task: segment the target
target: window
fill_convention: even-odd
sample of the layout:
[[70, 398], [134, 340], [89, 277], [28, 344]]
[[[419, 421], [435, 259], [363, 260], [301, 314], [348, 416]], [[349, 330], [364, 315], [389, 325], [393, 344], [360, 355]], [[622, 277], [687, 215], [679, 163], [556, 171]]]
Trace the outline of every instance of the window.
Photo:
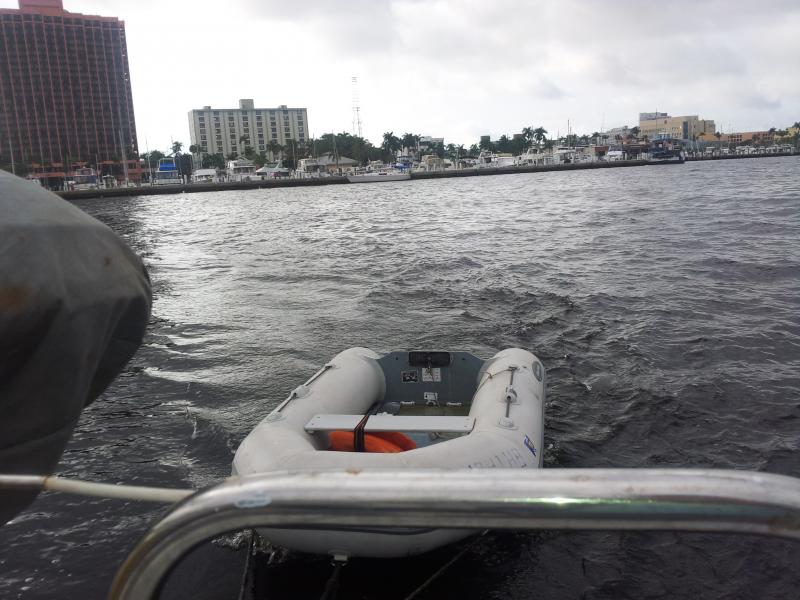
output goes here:
[[204, 121], [204, 116], [202, 115], [201, 114], [198, 118], [198, 119], [200, 123], [204, 123], [205, 119]]

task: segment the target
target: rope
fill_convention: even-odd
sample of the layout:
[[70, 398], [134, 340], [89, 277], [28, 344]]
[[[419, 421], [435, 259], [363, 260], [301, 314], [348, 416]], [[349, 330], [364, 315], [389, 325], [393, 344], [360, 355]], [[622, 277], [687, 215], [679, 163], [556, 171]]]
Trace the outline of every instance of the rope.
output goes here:
[[326, 584], [326, 585], [320, 600], [334, 600], [338, 594], [339, 584], [339, 579], [341, 571], [346, 562], [336, 560], [338, 561], [334, 561], [334, 569]]
[[196, 490], [108, 484], [66, 479], [55, 476], [25, 475], [0, 475], [0, 489], [54, 491], [79, 495], [139, 501], [165, 503], [173, 504], [193, 494]]
[[238, 596], [238, 600], [245, 600], [245, 594], [247, 593], [248, 587], [252, 587], [252, 583], [250, 580], [252, 557], [255, 551], [255, 543], [257, 534], [255, 530], [250, 530], [249, 535], [249, 540], [246, 551], [246, 560], [240, 585], [240, 591]]
[[412, 600], [416, 597], [440, 576], [451, 566], [465, 554], [473, 548], [490, 530], [486, 529], [480, 534], [469, 544], [460, 551], [450, 560], [436, 571], [408, 596], [406, 596], [404, 600]]

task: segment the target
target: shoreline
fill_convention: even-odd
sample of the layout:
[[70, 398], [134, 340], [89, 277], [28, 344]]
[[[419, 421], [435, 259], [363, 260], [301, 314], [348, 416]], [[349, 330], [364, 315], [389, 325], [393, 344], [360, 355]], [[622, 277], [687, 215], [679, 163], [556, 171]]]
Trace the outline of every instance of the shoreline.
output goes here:
[[[76, 200], [98, 198], [110, 198], [155, 195], [276, 188], [349, 184], [347, 176], [333, 176], [321, 178], [294, 178], [240, 182], [229, 182], [159, 186], [126, 187], [89, 190], [65, 191], [53, 192], [67, 200]], [[497, 168], [475, 168], [447, 171], [411, 172], [411, 180], [418, 180], [530, 173], [653, 166], [670, 166], [676, 163], [662, 163], [645, 160], [627, 160], [623, 161], [582, 163], [551, 165], [514, 166]], [[800, 156], [794, 153], [757, 155], [738, 155], [686, 158], [686, 162], [694, 162]]]

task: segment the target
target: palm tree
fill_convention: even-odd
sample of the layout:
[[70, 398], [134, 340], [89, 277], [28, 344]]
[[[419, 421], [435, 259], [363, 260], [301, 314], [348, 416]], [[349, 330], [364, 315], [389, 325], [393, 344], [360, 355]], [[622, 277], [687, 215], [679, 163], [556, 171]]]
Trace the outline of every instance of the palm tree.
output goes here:
[[271, 160], [276, 160], [275, 156], [277, 152], [282, 152], [283, 148], [277, 141], [273, 139], [268, 142], [266, 146], [267, 150], [270, 152]]
[[406, 151], [415, 149], [418, 137], [411, 133], [404, 133], [401, 139], [402, 146]]
[[182, 142], [176, 141], [171, 145], [172, 154], [175, 155], [180, 153], [183, 146]]
[[250, 138], [248, 134], [242, 134], [239, 139], [239, 142], [243, 149], [243, 154], [246, 156], [253, 151], [249, 146]]
[[524, 141], [525, 149], [528, 149], [532, 144], [535, 138], [534, 133], [534, 129], [529, 126], [522, 129], [522, 134]]
[[541, 126], [532, 131], [532, 136], [535, 141], [540, 145], [546, 140], [547, 131]]
[[394, 135], [393, 132], [385, 132], [383, 135], [383, 140], [382, 147], [384, 151], [390, 154], [394, 155], [400, 148], [402, 144], [401, 140]]

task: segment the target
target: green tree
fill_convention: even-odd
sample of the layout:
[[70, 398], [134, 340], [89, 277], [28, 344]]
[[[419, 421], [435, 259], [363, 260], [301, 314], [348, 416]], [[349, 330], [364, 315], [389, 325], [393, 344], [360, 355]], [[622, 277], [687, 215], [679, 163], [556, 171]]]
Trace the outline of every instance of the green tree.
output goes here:
[[242, 134], [239, 139], [239, 142], [243, 150], [242, 154], [247, 158], [251, 158], [253, 155], [253, 150], [250, 146], [250, 138], [249, 134]]
[[381, 147], [387, 155], [390, 155], [390, 159], [394, 157], [396, 152], [401, 148], [402, 144], [401, 140], [397, 137], [391, 131], [383, 134], [383, 142]]
[[282, 154], [283, 148], [276, 140], [272, 139], [267, 143], [266, 148], [270, 155], [272, 161], [279, 160], [276, 158], [276, 154], [282, 160]]
[[546, 139], [547, 134], [547, 130], [540, 126], [534, 130], [533, 129], [532, 135], [533, 139], [537, 144], [541, 145]]
[[149, 161], [153, 163], [153, 164], [157, 164], [159, 160], [165, 157], [165, 154], [157, 150], [153, 150], [148, 153], [144, 153], [140, 155], [140, 158], [145, 161]]
[[173, 155], [179, 154], [180, 153], [183, 146], [183, 143], [179, 142], [180, 141], [176, 141], [172, 143], [171, 150]]
[[410, 133], [404, 133], [401, 139], [403, 149], [404, 148], [407, 150], [415, 150], [417, 149], [420, 136]]
[[214, 154], [207, 154], [203, 155], [202, 160], [202, 168], [215, 168], [220, 170], [225, 169], [225, 159], [222, 153], [216, 153]]
[[533, 144], [535, 137], [534, 129], [531, 126], [523, 128], [522, 133], [522, 137], [524, 144], [525, 149], [530, 148]]
[[266, 153], [267, 152], [263, 151], [258, 153], [252, 153], [251, 159], [256, 167], [259, 168], [263, 167], [267, 160], [266, 157]]
[[190, 153], [195, 154], [206, 154], [206, 151], [201, 145], [195, 144], [191, 145], [190, 145], [189, 149]]

